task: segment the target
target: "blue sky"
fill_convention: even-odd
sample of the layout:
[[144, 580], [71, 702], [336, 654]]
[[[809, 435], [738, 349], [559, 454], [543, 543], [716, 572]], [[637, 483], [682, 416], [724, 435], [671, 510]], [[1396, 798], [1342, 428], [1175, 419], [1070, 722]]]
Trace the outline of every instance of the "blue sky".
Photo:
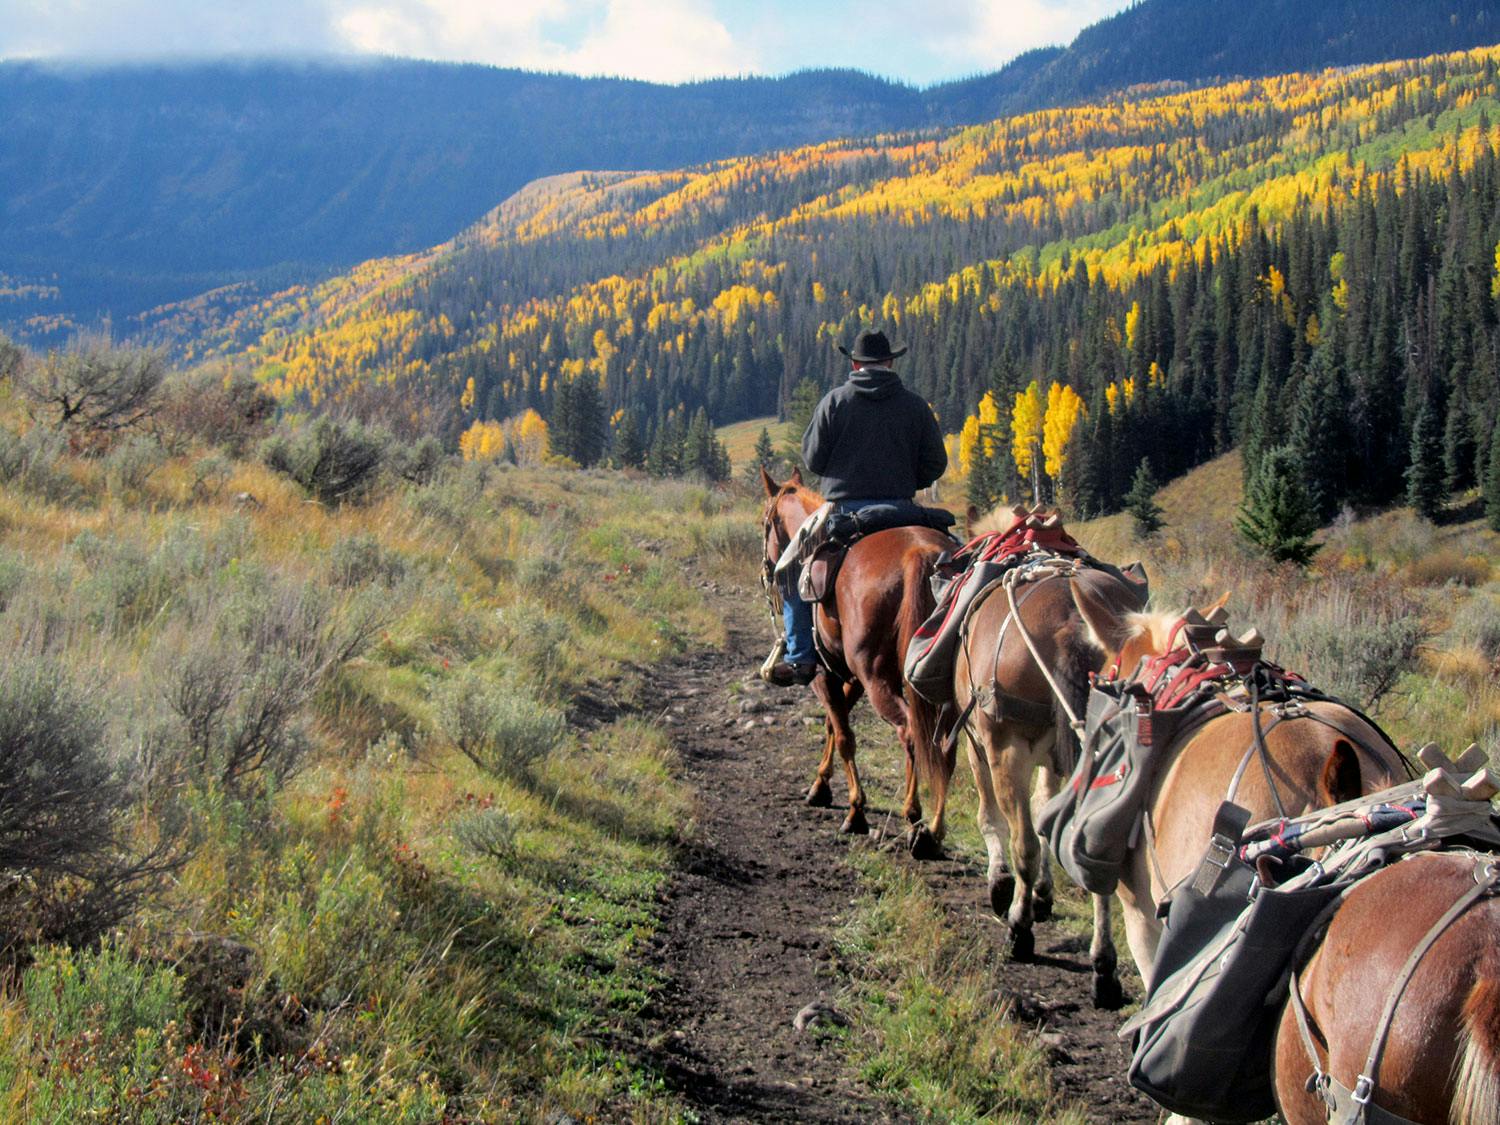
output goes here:
[[641, 0], [0, 0], [0, 58], [65, 56], [103, 59], [335, 53], [385, 54], [593, 74], [611, 74], [671, 82], [728, 74], [778, 74], [809, 67], [850, 66], [920, 85], [995, 69], [1027, 48], [1069, 41], [1082, 27], [1127, 6], [1128, 0]]

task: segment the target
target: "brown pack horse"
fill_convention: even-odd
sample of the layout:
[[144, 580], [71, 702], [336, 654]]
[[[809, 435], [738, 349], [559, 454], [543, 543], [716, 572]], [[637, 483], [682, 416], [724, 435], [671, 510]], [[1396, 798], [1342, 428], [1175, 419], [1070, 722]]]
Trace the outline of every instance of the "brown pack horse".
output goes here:
[[[1155, 910], [1175, 886], [1194, 874], [1211, 837], [1215, 812], [1228, 799], [1250, 811], [1252, 822], [1304, 813], [1372, 793], [1404, 781], [1408, 776], [1402, 757], [1383, 734], [1354, 709], [1330, 700], [1289, 707], [1268, 703], [1260, 704], [1261, 735], [1256, 734], [1256, 719], [1249, 711], [1221, 713], [1160, 749], [1138, 845], [1131, 850], [1119, 887], [1129, 947], [1147, 985], [1162, 930]], [[1183, 615], [1152, 613], [1133, 617], [1130, 636], [1113, 662], [1121, 669], [1134, 669], [1141, 658], [1169, 652]]]
[[[1146, 584], [1102, 569], [1080, 567], [1020, 584], [1012, 591], [993, 592], [973, 610], [954, 667], [954, 697], [960, 713], [966, 715], [967, 751], [979, 798], [978, 823], [987, 848], [989, 897], [994, 913], [1008, 922], [1011, 957], [1024, 961], [1034, 954], [1033, 923], [1050, 917], [1053, 898], [1051, 865], [1034, 827], [1034, 817], [1072, 768], [1078, 745], [1071, 715], [1082, 716], [1090, 673], [1102, 668], [1108, 655], [1124, 641], [1127, 617], [1144, 606]], [[1117, 1007], [1121, 999], [1113, 943], [1109, 938], [1108, 898], [1094, 896], [1094, 1001], [1100, 1007]], [[970, 509], [969, 535], [1009, 531], [1036, 512], [1004, 506], [982, 519]], [[940, 805], [953, 764], [931, 744], [923, 767]], [[1043, 778], [1033, 794], [1033, 776], [1039, 768]]]
[[[805, 802], [823, 808], [833, 803], [829, 782], [835, 752], [842, 761], [848, 782], [849, 804], [841, 833], [867, 833], [865, 796], [855, 763], [855, 738], [849, 715], [861, 696], [867, 695], [877, 714], [895, 729], [907, 757], [902, 812], [912, 830], [912, 852], [921, 856], [936, 851], [936, 839], [919, 825], [922, 817], [915, 762], [939, 731], [934, 709], [904, 685], [903, 657], [913, 634], [934, 607], [928, 581], [937, 557], [953, 545], [948, 536], [931, 528], [905, 527], [877, 532], [859, 539], [849, 550], [837, 579], [833, 600], [815, 606], [814, 625], [822, 649], [847, 670], [848, 679], [835, 678], [822, 666], [811, 685], [825, 708], [825, 735], [822, 757]], [[804, 485], [797, 470], [785, 483], [776, 482], [762, 467], [761, 476], [767, 499], [762, 516], [766, 565], [774, 564], [808, 516], [824, 503], [821, 496]]]
[[[1307, 1038], [1300, 1030], [1294, 1004], [1287, 1004], [1278, 1032], [1275, 1060], [1276, 1098], [1288, 1125], [1320, 1125], [1330, 1118], [1329, 1109], [1308, 1076], [1329, 1073], [1346, 1090], [1355, 1091], [1360, 1076], [1374, 1070], [1371, 1108], [1385, 1111], [1368, 1121], [1472, 1124], [1500, 1122], [1500, 900], [1481, 880], [1494, 878], [1500, 857], [1464, 851], [1412, 856], [1364, 878], [1350, 891], [1313, 956], [1293, 979], [1306, 1008]], [[1401, 991], [1374, 1067], [1368, 1062], [1389, 996], [1414, 950], [1419, 959]], [[1458, 904], [1459, 912], [1445, 925], [1441, 919]], [[1460, 900], [1472, 893], [1480, 897], [1463, 907]], [[1433, 932], [1438, 936], [1424, 952], [1420, 948]]]

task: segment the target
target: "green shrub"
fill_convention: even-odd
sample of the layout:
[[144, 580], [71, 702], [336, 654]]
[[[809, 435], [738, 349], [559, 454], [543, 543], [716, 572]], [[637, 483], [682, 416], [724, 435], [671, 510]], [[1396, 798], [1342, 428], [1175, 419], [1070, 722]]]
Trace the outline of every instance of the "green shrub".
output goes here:
[[406, 501], [419, 517], [443, 523], [458, 532], [467, 529], [472, 521], [487, 511], [482, 502], [493, 468], [486, 462], [459, 462], [440, 469], [424, 485], [411, 491]]
[[36, 412], [50, 419], [54, 426], [97, 435], [130, 428], [149, 420], [162, 405], [162, 387], [168, 371], [160, 352], [116, 346], [104, 338], [84, 338], [65, 351], [53, 351], [40, 361], [23, 364], [12, 379]]
[[483, 770], [503, 776], [522, 777], [561, 744], [567, 730], [563, 716], [531, 698], [470, 671], [443, 685], [437, 696], [437, 719], [441, 732], [460, 751]]
[[4, 612], [11, 600], [21, 588], [29, 576], [29, 570], [23, 558], [6, 550], [0, 549], [0, 613]]
[[233, 474], [233, 464], [221, 454], [214, 453], [196, 460], [191, 467], [192, 482], [190, 488], [192, 498], [201, 501], [214, 499], [219, 495]]
[[312, 426], [271, 438], [262, 446], [262, 460], [272, 469], [290, 477], [322, 503], [333, 504], [359, 501], [374, 487], [384, 463], [388, 440], [385, 433], [368, 428], [356, 421], [344, 422], [325, 417], [317, 420]]

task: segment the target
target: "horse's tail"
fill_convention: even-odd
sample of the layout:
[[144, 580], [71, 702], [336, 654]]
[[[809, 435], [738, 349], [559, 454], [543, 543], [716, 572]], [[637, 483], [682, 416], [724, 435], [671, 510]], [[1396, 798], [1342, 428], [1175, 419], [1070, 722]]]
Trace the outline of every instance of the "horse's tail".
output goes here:
[[[905, 688], [909, 728], [916, 768], [930, 795], [935, 808], [940, 809], [945, 805], [947, 789], [955, 764], [955, 754], [938, 728], [939, 710], [907, 684]], [[903, 575], [903, 596], [898, 621], [898, 635], [903, 655], [918, 629], [934, 611], [936, 605], [929, 582], [935, 555], [911, 550], [906, 557]]]
[[1462, 1011], [1461, 1049], [1455, 1065], [1456, 1075], [1455, 1094], [1449, 1118], [1455, 1124], [1500, 1121], [1500, 980], [1486, 975], [1480, 978], [1470, 991]]
[[1073, 719], [1083, 720], [1087, 709], [1091, 674], [1098, 670], [1104, 659], [1104, 654], [1091, 638], [1086, 628], [1070, 629], [1057, 655], [1057, 665], [1053, 671], [1058, 691], [1053, 700], [1053, 712], [1056, 731], [1055, 747], [1053, 754], [1055, 770], [1065, 777], [1076, 765], [1081, 748], [1081, 730], [1074, 727]]

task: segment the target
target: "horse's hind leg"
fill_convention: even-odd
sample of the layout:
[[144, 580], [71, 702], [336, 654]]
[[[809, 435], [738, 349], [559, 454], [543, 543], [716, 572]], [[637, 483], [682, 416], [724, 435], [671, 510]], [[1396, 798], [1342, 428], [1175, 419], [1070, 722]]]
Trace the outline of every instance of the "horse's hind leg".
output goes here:
[[822, 673], [813, 682], [814, 689], [824, 704], [830, 730], [830, 744], [838, 753], [844, 765], [849, 788], [849, 809], [839, 832], [846, 834], [868, 834], [868, 825], [864, 813], [865, 799], [855, 763], [856, 738], [849, 720], [850, 712], [862, 692], [857, 682], [846, 684], [831, 684], [828, 676]]
[[921, 824], [922, 810], [918, 789], [918, 775], [910, 711], [904, 698], [892, 690], [887, 682], [872, 675], [868, 693], [872, 707], [880, 717], [894, 727], [905, 754], [905, 772], [902, 809], [903, 816], [910, 827], [909, 847], [912, 855], [919, 859], [939, 858], [942, 854], [939, 838]]
[[996, 792], [1001, 812], [1010, 827], [1011, 860], [1017, 883], [1007, 916], [1010, 932], [1010, 957], [1022, 961], [1030, 960], [1034, 952], [1033, 926], [1035, 919], [1033, 898], [1041, 867], [1042, 849], [1031, 818], [1030, 793], [1031, 777], [1038, 757], [1034, 744], [1022, 738], [1012, 736], [1002, 748], [997, 760], [992, 755], [991, 766], [997, 783]]
[[979, 738], [966, 732], [964, 740], [978, 795], [978, 826], [985, 843], [988, 858], [987, 877], [991, 909], [997, 917], [1004, 919], [1014, 893], [1014, 878], [1007, 868], [1003, 845], [1004, 823], [996, 797], [989, 759], [984, 743], [995, 737], [995, 728], [987, 721], [981, 721], [979, 725]]

